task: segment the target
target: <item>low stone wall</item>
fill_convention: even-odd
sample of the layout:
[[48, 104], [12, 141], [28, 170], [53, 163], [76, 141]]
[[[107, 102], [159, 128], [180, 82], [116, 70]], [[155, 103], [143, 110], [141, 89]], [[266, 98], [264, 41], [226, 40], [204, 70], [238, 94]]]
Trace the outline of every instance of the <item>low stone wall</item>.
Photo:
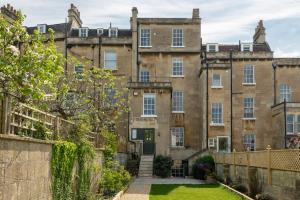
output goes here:
[[52, 143], [50, 142], [39, 140], [6, 135], [0, 135], [0, 200], [15, 200], [19, 199], [26, 200], [32, 199], [41, 200], [51, 199], [51, 194], [50, 187], [51, 181], [50, 168], [50, 164], [52, 147]]
[[[51, 187], [51, 170], [50, 172], [52, 147], [53, 142], [16, 136], [17, 135], [6, 135], [0, 134], [0, 200], [52, 200]], [[96, 193], [98, 189], [98, 185], [100, 176], [100, 172], [103, 161], [103, 153], [102, 149], [96, 149], [95, 163], [98, 168], [92, 178], [92, 191]]]
[[256, 190], [260, 191], [260, 193], [267, 193], [273, 197], [278, 200], [297, 200], [300, 196], [300, 172], [289, 171], [277, 170], [271, 170], [271, 184], [268, 184], [268, 170], [264, 168], [253, 167], [241, 166], [236, 166], [228, 164], [216, 164], [216, 171], [219, 176], [224, 177], [228, 176], [234, 181], [239, 181], [250, 189], [254, 185]]

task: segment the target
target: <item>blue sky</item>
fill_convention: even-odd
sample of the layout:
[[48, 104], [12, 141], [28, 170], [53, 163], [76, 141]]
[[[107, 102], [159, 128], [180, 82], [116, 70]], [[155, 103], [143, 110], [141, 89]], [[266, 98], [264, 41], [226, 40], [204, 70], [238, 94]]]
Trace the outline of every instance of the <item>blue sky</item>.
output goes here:
[[263, 18], [267, 34], [267, 39], [276, 57], [300, 57], [300, 0], [180, 0], [99, 0], [72, 0], [74, 1], [64, 0], [1, 0], [2, 5], [9, 3], [19, 10], [20, 8], [27, 17], [25, 25], [29, 26], [41, 23], [51, 24], [64, 22], [67, 15], [67, 10], [72, 2], [79, 8], [84, 25], [90, 27], [108, 27], [110, 22], [115, 26], [122, 28], [129, 28], [129, 18], [131, 14], [131, 8], [134, 6], [138, 7], [139, 13], [139, 17], [191, 17], [193, 8], [199, 8], [202, 21], [202, 34], [203, 42], [234, 43], [238, 43], [239, 40], [244, 41], [251, 41], [257, 22]]

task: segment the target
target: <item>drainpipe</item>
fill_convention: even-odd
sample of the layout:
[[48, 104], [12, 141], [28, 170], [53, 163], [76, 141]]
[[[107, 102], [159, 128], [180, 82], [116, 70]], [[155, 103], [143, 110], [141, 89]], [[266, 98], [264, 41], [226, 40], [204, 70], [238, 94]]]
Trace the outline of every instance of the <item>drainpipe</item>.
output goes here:
[[68, 35], [67, 30], [68, 32], [67, 27], [67, 22], [68, 24], [67, 19], [65, 19], [65, 28], [64, 26], [65, 30], [65, 55], [64, 55], [66, 60], [65, 61], [65, 73], [67, 73], [68, 59], [67, 61], [68, 57], [68, 51], [67, 53], [68, 49], [68, 42], [67, 44]]
[[140, 67], [139, 64], [139, 23], [137, 20], [137, 51], [136, 49], [137, 55], [136, 57], [137, 61], [136, 59], [137, 67], [137, 80], [135, 81], [139, 82]]
[[286, 124], [287, 120], [286, 105], [286, 99], [284, 99], [284, 147], [286, 150], [287, 146], [286, 142], [287, 136], [287, 128]]
[[233, 104], [232, 106], [233, 102], [233, 79], [232, 81], [233, 73], [233, 66], [232, 62], [233, 58], [232, 59], [233, 53], [231, 49], [230, 51], [230, 100], [231, 118], [230, 123], [231, 121], [230, 127], [231, 125], [230, 131], [231, 129], [230, 138], [230, 149], [232, 153], [233, 149], [233, 142], [232, 144], [233, 138], [232, 140], [233, 134]]
[[208, 114], [209, 110], [208, 111], [209, 105], [209, 101], [208, 103], [209, 97], [209, 85], [208, 87], [209, 82], [208, 80], [209, 78], [208, 71], [209, 73], [208, 69], [209, 65], [207, 59], [207, 53], [205, 50], [204, 54], [205, 58], [206, 70], [206, 147], [208, 150], [208, 139], [209, 131], [208, 133], [209, 124], [208, 119], [209, 121], [208, 117], [209, 119], [208, 115], [209, 116]]
[[276, 90], [277, 86], [276, 81], [276, 73], [277, 63], [273, 62], [272, 64], [273, 70], [273, 87], [274, 99], [274, 103], [272, 104], [276, 105], [277, 101], [277, 94]]

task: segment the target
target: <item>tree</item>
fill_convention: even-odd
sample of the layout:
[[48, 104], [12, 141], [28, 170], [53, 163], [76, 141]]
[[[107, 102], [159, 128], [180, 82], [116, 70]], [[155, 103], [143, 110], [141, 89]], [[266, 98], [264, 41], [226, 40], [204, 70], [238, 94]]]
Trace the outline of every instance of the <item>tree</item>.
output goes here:
[[55, 85], [58, 77], [63, 71], [62, 65], [64, 64], [64, 60], [63, 55], [57, 52], [54, 40], [53, 30], [49, 29], [49, 35], [45, 36], [36, 31], [30, 36], [22, 25], [24, 18], [20, 11], [18, 11], [16, 20], [11, 25], [0, 14], [0, 98], [2, 98], [6, 95], [12, 95], [22, 102], [28, 102], [40, 99], [47, 93], [52, 93], [56, 91]]

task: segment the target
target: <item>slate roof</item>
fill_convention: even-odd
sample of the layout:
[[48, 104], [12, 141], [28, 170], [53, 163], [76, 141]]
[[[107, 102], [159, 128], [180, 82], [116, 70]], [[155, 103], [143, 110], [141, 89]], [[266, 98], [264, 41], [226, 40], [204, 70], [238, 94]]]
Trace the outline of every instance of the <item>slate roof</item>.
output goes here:
[[[46, 30], [48, 30], [50, 28], [54, 30], [56, 32], [63, 32], [63, 34], [66, 30], [69, 31], [71, 27], [71, 24], [67, 23], [59, 23], [61, 24], [57, 24], [47, 25], [46, 23]], [[38, 26], [33, 26], [35, 27], [26, 27], [28, 33], [31, 34], [32, 34], [37, 27]]]
[[[254, 43], [253, 46], [253, 52], [272, 52], [272, 51], [268, 43]], [[219, 52], [229, 52], [231, 50], [236, 51], [240, 51], [240, 45], [236, 44], [219, 44]], [[206, 45], [203, 45], [202, 49], [205, 51], [206, 51]]]

